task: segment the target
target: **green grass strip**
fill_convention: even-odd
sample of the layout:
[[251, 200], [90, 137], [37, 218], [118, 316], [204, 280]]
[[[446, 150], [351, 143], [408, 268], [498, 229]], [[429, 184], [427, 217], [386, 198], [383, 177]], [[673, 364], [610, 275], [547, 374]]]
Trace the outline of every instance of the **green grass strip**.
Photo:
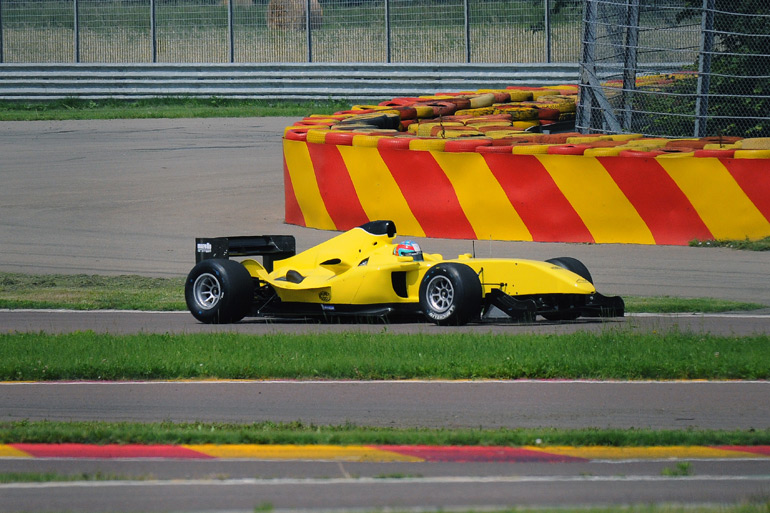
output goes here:
[[204, 98], [184, 97], [169, 97], [132, 100], [109, 99], [87, 100], [74, 98], [49, 101], [0, 101], [0, 121], [61, 120], [105, 119], [190, 118], [227, 117], [303, 117], [313, 114], [329, 114], [350, 108], [350, 101], [293, 101], [234, 99], [217, 97]]
[[[112, 276], [76, 274], [72, 275], [60, 274], [40, 275], [17, 273], [0, 273], [0, 308], [13, 309], [27, 308], [32, 309], [115, 310], [186, 311], [184, 299], [184, 278], [155, 278], [132, 275]], [[626, 311], [630, 313], [639, 312], [673, 313], [696, 312], [710, 313], [732, 311], [746, 311], [766, 308], [761, 304], [702, 298], [680, 298], [664, 296], [660, 297], [625, 297]]]
[[527, 429], [477, 429], [367, 427], [348, 424], [333, 426], [322, 426], [297, 422], [289, 423], [267, 422], [248, 424], [207, 423], [136, 423], [22, 421], [18, 422], [0, 422], [0, 443], [162, 444], [307, 444], [354, 445], [377, 444], [391, 445], [500, 446], [524, 446], [531, 445], [554, 446], [602, 446], [625, 447], [668, 446], [748, 445], [770, 445], [770, 430], [741, 430], [735, 431], [703, 430], [592, 429], [561, 429], [549, 428]]
[[743, 240], [731, 240], [727, 239], [723, 240], [700, 240], [696, 239], [689, 242], [689, 246], [694, 247], [702, 247], [706, 248], [711, 247], [731, 248], [731, 249], [755, 251], [770, 251], [770, 237], [766, 237], [758, 240], [751, 240], [747, 239]]
[[105, 474], [100, 472], [92, 473], [83, 472], [72, 474], [64, 474], [53, 472], [33, 473], [35, 472], [10, 472], [8, 473], [0, 473], [0, 484], [19, 483], [36, 483], [59, 482], [103, 481], [114, 481], [119, 480], [124, 481], [128, 480], [133, 481], [147, 480], [150, 477], [131, 477], [112, 474]]
[[709, 313], [732, 312], [749, 311], [767, 308], [767, 306], [761, 304], [709, 298], [681, 298], [668, 296], [642, 297], [633, 296], [624, 298], [627, 313]]
[[550, 379], [770, 379], [770, 335], [731, 337], [676, 332], [642, 333], [608, 328], [602, 333], [581, 332], [565, 335], [500, 335], [469, 333], [447, 334], [390, 334], [384, 325], [381, 333], [350, 332], [318, 334], [291, 334], [277, 333], [258, 336], [232, 333], [111, 335], [86, 332], [66, 334], [25, 333], [0, 335], [0, 380], [51, 380], [88, 379], [97, 380], [215, 378], [232, 379], [294, 378], [351, 379]]
[[98, 310], [110, 309], [125, 310], [170, 311], [186, 310], [184, 298], [184, 278], [155, 278], [132, 275], [112, 276], [78, 274], [74, 275], [51, 274], [47, 275], [36, 275], [17, 273], [0, 273], [0, 308], [16, 309], [24, 308], [47, 309]]

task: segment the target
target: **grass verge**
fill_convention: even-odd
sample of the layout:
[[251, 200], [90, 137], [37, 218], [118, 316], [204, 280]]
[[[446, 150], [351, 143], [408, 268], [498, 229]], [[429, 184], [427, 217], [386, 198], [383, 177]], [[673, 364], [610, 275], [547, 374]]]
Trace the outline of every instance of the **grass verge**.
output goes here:
[[434, 335], [426, 334], [389, 334], [386, 325], [381, 333], [348, 332], [304, 335], [276, 333], [257, 336], [231, 333], [114, 335], [79, 332], [69, 334], [21, 333], [0, 334], [0, 380], [120, 380], [143, 379], [358, 379], [373, 380], [396, 379], [770, 379], [770, 335], [731, 337], [676, 332], [646, 333], [609, 329], [601, 333], [580, 332], [566, 335], [499, 335], [468, 333]]
[[133, 481], [146, 480], [150, 478], [146, 477], [132, 477], [109, 474], [105, 474], [100, 472], [92, 473], [86, 473], [64, 474], [52, 472], [35, 473], [31, 472], [12, 472], [8, 473], [0, 473], [0, 484], [23, 483], [71, 482], [92, 481], [114, 481], [119, 480], [124, 481], [128, 480]]
[[299, 423], [277, 423], [267, 422], [248, 424], [204, 423], [139, 423], [21, 421], [17, 422], [0, 422], [0, 443], [74, 443], [107, 444], [297, 444], [363, 445], [370, 444], [399, 445], [490, 446], [600, 446], [627, 447], [666, 446], [749, 445], [770, 445], [770, 430], [738, 430], [732, 431], [702, 430], [590, 429], [564, 429], [548, 428], [526, 429], [479, 429], [365, 427], [349, 424], [326, 426]]
[[[184, 278], [154, 278], [138, 276], [64, 275], [60, 274], [38, 275], [15, 273], [0, 273], [0, 308], [15, 309], [19, 308], [93, 310], [105, 309], [159, 311], [186, 311], [184, 299]], [[745, 311], [766, 308], [761, 304], [702, 298], [678, 298], [660, 297], [625, 297], [627, 313], [646, 312], [665, 313]]]
[[185, 310], [184, 291], [184, 278], [154, 278], [138, 276], [66, 275], [57, 274], [45, 275], [35, 275], [16, 273], [0, 273], [0, 308], [18, 309], [22, 308], [51, 309], [95, 310], [104, 309], [162, 311]]
[[722, 247], [740, 250], [761, 251], [770, 251], [770, 237], [766, 237], [758, 240], [703, 240], [694, 240], [690, 241], [689, 246], [694, 247]]
[[220, 98], [169, 97], [132, 100], [106, 99], [99, 100], [69, 99], [49, 101], [0, 101], [0, 121], [67, 120], [102, 119], [194, 118], [219, 117], [303, 117], [312, 114], [329, 114], [350, 108], [350, 101], [301, 101], [255, 100]]

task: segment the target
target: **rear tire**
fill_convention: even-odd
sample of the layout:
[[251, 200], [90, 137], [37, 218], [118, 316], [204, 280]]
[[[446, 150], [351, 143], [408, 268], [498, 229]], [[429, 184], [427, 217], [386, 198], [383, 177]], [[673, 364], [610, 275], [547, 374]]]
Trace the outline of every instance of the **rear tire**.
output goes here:
[[254, 290], [251, 276], [244, 266], [238, 262], [225, 259], [207, 259], [197, 264], [188, 275], [185, 287], [185, 297], [188, 308], [194, 317], [201, 322], [208, 324], [222, 324], [239, 322], [248, 312], [254, 297]]
[[428, 270], [424, 276], [419, 291], [420, 304], [423, 312], [428, 320], [438, 325], [464, 325], [479, 318], [481, 310], [482, 288], [479, 278], [475, 271], [466, 265], [455, 263], [444, 263], [435, 265]]

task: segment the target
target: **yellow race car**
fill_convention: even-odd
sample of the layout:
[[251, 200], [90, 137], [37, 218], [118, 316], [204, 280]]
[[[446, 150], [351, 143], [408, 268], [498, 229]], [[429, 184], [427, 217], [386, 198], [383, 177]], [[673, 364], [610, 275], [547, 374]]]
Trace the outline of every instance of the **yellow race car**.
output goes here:
[[[424, 253], [417, 243], [408, 241], [396, 243], [396, 225], [391, 221], [373, 221], [348, 231], [296, 255], [293, 236], [272, 236], [196, 238], [196, 264], [187, 277], [185, 291], [187, 305], [194, 317], [204, 323], [235, 323], [247, 316], [337, 319], [344, 317], [392, 320], [399, 318], [423, 318], [440, 325], [458, 325], [501, 317], [533, 321], [538, 314], [549, 320], [573, 320], [580, 316], [611, 317], [624, 315], [624, 301], [619, 297], [607, 297], [596, 292], [590, 273], [579, 260], [564, 257], [541, 262], [535, 260], [479, 258], [467, 253], [449, 261], [438, 254]], [[249, 258], [237, 262], [230, 257], [262, 256], [262, 262]]]

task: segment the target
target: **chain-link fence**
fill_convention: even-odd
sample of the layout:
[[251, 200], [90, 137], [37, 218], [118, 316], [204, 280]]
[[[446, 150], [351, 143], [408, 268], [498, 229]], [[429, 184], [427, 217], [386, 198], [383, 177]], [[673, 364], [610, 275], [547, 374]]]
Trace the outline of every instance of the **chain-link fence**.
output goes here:
[[579, 0], [0, 0], [0, 62], [15, 63], [76, 62], [124, 63], [135, 62], [191, 63], [254, 62], [447, 62], [502, 63], [577, 62], [580, 56], [580, 29], [583, 3]]
[[652, 135], [687, 137], [718, 136], [770, 136], [770, 0], [586, 0], [581, 85], [581, 103], [578, 113], [577, 128], [597, 132], [636, 132]]

